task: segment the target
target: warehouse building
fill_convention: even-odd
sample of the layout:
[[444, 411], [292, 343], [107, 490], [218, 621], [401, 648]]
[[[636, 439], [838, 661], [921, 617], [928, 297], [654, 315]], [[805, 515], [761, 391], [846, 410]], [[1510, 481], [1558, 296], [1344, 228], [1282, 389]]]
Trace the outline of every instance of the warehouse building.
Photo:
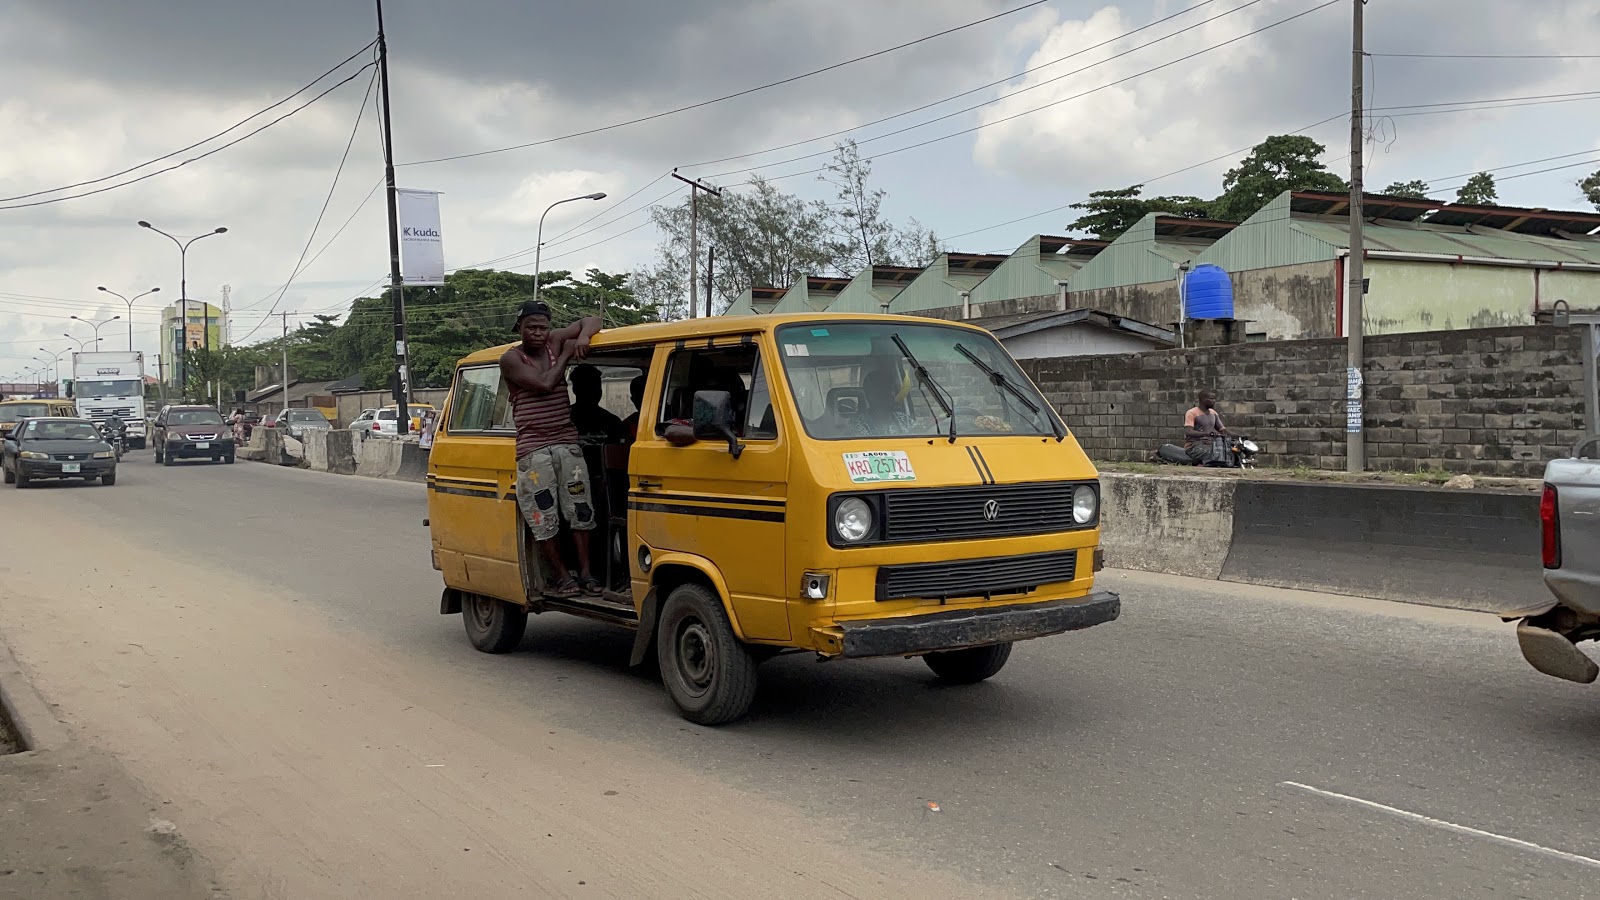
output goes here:
[[828, 308], [833, 312], [880, 313], [887, 311], [893, 300], [924, 270], [914, 267], [888, 266], [875, 266], [858, 273]]
[[1066, 296], [1071, 279], [1111, 243], [1106, 241], [1042, 235], [1034, 235], [1022, 244], [971, 291], [971, 315], [977, 318], [1066, 309]]
[[773, 308], [771, 312], [778, 313], [820, 312], [828, 309], [852, 279], [841, 277], [805, 276], [789, 287]]

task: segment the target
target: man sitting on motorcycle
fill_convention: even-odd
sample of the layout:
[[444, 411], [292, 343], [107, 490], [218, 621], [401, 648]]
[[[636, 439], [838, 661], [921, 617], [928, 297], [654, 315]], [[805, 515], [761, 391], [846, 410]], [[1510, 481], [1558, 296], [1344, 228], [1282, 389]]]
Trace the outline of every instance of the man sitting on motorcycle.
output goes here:
[[1227, 430], [1216, 410], [1216, 399], [1214, 393], [1206, 389], [1198, 394], [1197, 405], [1186, 412], [1185, 427], [1185, 451], [1196, 465], [1211, 465], [1228, 464], [1228, 453], [1226, 441]]

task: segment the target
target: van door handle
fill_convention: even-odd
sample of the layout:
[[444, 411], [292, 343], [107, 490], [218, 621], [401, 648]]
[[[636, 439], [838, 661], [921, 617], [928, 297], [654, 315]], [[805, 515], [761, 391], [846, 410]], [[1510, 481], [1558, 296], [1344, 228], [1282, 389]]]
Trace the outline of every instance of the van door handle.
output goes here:
[[637, 487], [642, 490], [656, 488], [661, 488], [661, 483], [641, 478], [637, 483]]

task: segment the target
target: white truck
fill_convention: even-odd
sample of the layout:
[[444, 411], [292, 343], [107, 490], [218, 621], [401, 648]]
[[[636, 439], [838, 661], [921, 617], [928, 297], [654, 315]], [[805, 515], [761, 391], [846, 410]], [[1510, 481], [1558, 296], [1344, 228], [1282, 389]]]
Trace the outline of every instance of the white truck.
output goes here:
[[128, 448], [143, 449], [147, 443], [147, 424], [145, 419], [143, 354], [139, 352], [98, 351], [74, 353], [72, 359], [73, 397], [80, 416], [98, 421], [119, 417], [125, 425]]

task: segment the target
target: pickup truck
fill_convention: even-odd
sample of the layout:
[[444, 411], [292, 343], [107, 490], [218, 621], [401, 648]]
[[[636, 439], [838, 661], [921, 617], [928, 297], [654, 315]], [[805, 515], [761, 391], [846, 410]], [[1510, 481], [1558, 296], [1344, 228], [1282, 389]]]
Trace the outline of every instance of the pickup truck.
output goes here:
[[1572, 458], [1553, 460], [1547, 464], [1540, 509], [1544, 580], [1552, 595], [1547, 602], [1505, 616], [1508, 620], [1520, 619], [1517, 629], [1519, 646], [1527, 662], [1542, 673], [1580, 683], [1593, 683], [1600, 674], [1600, 666], [1576, 646], [1580, 642], [1600, 639], [1600, 434], [1583, 439], [1574, 449]]

